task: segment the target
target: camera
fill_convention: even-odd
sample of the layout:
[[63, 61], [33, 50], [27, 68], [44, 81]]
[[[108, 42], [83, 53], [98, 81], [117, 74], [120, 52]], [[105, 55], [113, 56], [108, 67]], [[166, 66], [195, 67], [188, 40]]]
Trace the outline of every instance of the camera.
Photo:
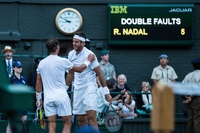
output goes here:
[[126, 98], [127, 97], [122, 97], [122, 102], [124, 103]]

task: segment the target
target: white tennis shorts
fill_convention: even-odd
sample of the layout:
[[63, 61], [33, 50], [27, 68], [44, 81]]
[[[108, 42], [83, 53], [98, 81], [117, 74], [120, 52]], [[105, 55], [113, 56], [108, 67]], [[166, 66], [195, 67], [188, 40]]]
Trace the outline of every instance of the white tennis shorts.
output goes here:
[[68, 116], [72, 114], [71, 106], [69, 97], [67, 94], [67, 96], [65, 95], [64, 97], [54, 101], [46, 101], [44, 104], [45, 115], [48, 117], [49, 116], [57, 115], [60, 116]]
[[92, 110], [97, 111], [98, 109], [97, 98], [98, 100], [97, 95], [97, 90], [98, 88], [96, 84], [91, 84], [89, 85], [84, 88], [80, 88], [76, 89], [76, 88], [74, 89], [73, 106], [73, 114], [80, 114], [78, 115], [82, 114], [86, 114], [86, 111]]

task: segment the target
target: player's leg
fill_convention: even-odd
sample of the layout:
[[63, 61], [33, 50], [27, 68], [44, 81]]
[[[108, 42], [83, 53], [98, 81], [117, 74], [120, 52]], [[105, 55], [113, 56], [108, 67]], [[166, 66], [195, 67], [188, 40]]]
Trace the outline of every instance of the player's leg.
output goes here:
[[71, 116], [62, 116], [63, 126], [63, 128], [62, 133], [70, 133], [71, 129], [71, 124], [72, 126], [71, 121]]
[[48, 118], [49, 132], [50, 133], [56, 133], [56, 125], [57, 115], [52, 115], [54, 116], [50, 116], [46, 117]]
[[85, 114], [83, 115], [75, 115], [77, 116], [78, 124], [80, 127], [85, 126], [89, 123], [87, 123], [87, 118]]
[[73, 114], [75, 114], [78, 122], [79, 127], [80, 126], [86, 126], [87, 124], [87, 120], [85, 108], [85, 104], [83, 102], [84, 100], [83, 99], [85, 96], [85, 88], [80, 88], [79, 90], [75, 89], [74, 88], [73, 101]]
[[55, 102], [49, 101], [50, 102], [45, 102], [44, 105], [45, 114], [48, 119], [48, 123], [49, 133], [56, 133], [56, 125], [57, 115], [57, 111], [56, 107]]
[[86, 111], [87, 115], [87, 118], [89, 125], [97, 129], [98, 129], [97, 121], [96, 116], [96, 111], [92, 110], [88, 110], [90, 111]]
[[85, 105], [87, 120], [88, 124], [93, 127], [97, 129], [98, 129], [97, 121], [96, 116], [96, 111], [98, 110], [98, 106], [97, 103], [98, 105], [97, 99], [98, 95], [97, 97], [97, 90], [98, 88], [96, 84], [91, 84], [87, 86], [87, 92], [83, 102]]
[[63, 128], [62, 133], [70, 133], [72, 123], [71, 125], [71, 117], [72, 113], [70, 100], [68, 95], [67, 93], [62, 95], [64, 96], [55, 102], [57, 109], [58, 117], [59, 115], [62, 119], [63, 123]]

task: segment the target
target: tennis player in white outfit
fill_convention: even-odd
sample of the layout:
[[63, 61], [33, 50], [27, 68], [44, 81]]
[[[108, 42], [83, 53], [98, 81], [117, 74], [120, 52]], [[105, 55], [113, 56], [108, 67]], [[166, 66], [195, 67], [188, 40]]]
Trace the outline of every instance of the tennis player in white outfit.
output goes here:
[[72, 64], [68, 59], [60, 57], [58, 55], [60, 49], [59, 45], [59, 41], [55, 38], [51, 38], [47, 41], [46, 46], [50, 54], [50, 55], [40, 61], [37, 71], [36, 94], [37, 103], [37, 107], [42, 105], [42, 88], [43, 86], [44, 99], [43, 106], [44, 104], [45, 115], [47, 116], [49, 124], [49, 133], [56, 133], [56, 125], [57, 115], [61, 117], [62, 117], [63, 125], [64, 125], [62, 133], [70, 133], [71, 127], [71, 109], [70, 100], [68, 95], [66, 91], [68, 88], [66, 85], [65, 76], [65, 72], [69, 70], [77, 71], [78, 72], [82, 72], [90, 63], [92, 61], [95, 59], [95, 55], [90, 55], [86, 58], [84, 63], [78, 67]]
[[[100, 68], [97, 58], [95, 58], [95, 60], [89, 64], [89, 65], [84, 71], [80, 73], [74, 72], [70, 70], [67, 76], [67, 86], [68, 84], [69, 86], [74, 78], [74, 87], [73, 108], [73, 112], [77, 117], [79, 126], [84, 126], [88, 124], [92, 126], [98, 130], [98, 127], [96, 117], [96, 111], [98, 110], [97, 101], [97, 91], [98, 87], [96, 81], [96, 74], [102, 86], [102, 89], [104, 89], [104, 94], [107, 101], [111, 102], [112, 97], [111, 97], [109, 93], [109, 89], [107, 88], [105, 80]], [[79, 66], [86, 60], [88, 55], [93, 52], [88, 49], [84, 46], [86, 37], [84, 33], [80, 32], [79, 32], [73, 36], [73, 50], [69, 52], [68, 59], [74, 64], [78, 66]]]

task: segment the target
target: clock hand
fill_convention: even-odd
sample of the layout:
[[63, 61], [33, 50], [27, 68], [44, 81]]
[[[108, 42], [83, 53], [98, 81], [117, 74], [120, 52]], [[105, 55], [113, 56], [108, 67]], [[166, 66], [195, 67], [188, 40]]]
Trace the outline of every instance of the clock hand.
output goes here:
[[68, 20], [66, 18], [60, 17], [61, 18], [65, 20]]
[[67, 24], [68, 23], [71, 23], [71, 21], [66, 19]]
[[71, 23], [71, 21], [65, 18], [61, 17], [63, 19], [68, 23]]

